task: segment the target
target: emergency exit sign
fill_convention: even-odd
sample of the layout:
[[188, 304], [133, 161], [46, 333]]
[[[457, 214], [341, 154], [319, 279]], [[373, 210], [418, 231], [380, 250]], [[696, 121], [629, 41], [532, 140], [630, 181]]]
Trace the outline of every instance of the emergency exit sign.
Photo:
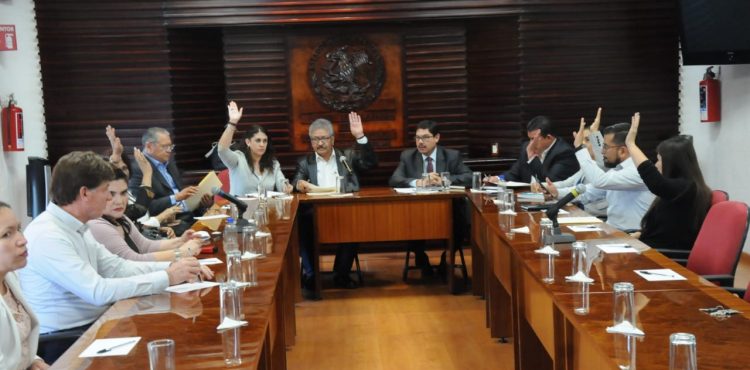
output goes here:
[[0, 51], [17, 50], [17, 43], [15, 25], [0, 25]]

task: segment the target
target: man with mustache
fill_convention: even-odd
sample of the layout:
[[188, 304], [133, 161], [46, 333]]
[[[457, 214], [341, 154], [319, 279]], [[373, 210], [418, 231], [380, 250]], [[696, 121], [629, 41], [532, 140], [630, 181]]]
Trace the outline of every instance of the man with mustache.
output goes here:
[[[460, 152], [456, 150], [437, 146], [440, 139], [439, 127], [435, 121], [425, 120], [418, 123], [417, 129], [415, 134], [416, 148], [403, 151], [400, 158], [400, 162], [389, 181], [389, 185], [393, 187], [409, 187], [438, 185], [442, 183], [440, 172], [450, 172], [449, 179], [453, 185], [464, 185], [471, 184], [472, 172], [463, 162]], [[459, 246], [467, 234], [468, 226], [468, 220], [467, 203], [463, 200], [454, 201], [453, 208], [454, 230], [454, 243]], [[411, 243], [409, 249], [415, 252], [415, 260], [417, 267], [421, 268], [423, 276], [430, 276], [433, 272], [424, 248], [424, 241], [416, 241]], [[445, 253], [442, 254], [440, 264], [442, 273], [445, 266]], [[429, 179], [422, 179], [423, 172], [429, 175]], [[425, 180], [429, 183], [424, 184]]]
[[[377, 166], [377, 158], [372, 147], [364, 133], [361, 117], [355, 112], [349, 113], [350, 131], [356, 142], [352, 148], [342, 151], [334, 148], [335, 135], [331, 122], [326, 119], [320, 118], [312, 122], [309, 128], [310, 141], [314, 152], [298, 160], [297, 168], [292, 184], [297, 191], [304, 193], [312, 191], [316, 187], [335, 187], [339, 176], [346, 178], [346, 188], [341, 191], [359, 191], [359, 181], [358, 176], [361, 172]], [[303, 287], [310, 289], [314, 280], [314, 274], [312, 262], [312, 244], [313, 236], [312, 207], [300, 207], [300, 252], [302, 259], [302, 273]], [[338, 246], [334, 267], [334, 282], [337, 287], [352, 289], [357, 287], [356, 282], [350, 279], [349, 274], [356, 251], [356, 244], [343, 244]]]

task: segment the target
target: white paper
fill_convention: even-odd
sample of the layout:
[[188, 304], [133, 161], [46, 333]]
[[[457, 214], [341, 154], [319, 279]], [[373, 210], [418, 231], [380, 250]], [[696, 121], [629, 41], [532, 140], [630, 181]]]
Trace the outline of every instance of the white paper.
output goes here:
[[566, 281], [571, 282], [591, 283], [595, 280], [587, 276], [581, 271], [579, 271], [574, 275], [565, 277]]
[[416, 188], [394, 188], [394, 191], [396, 191], [396, 193], [403, 194], [413, 194], [416, 192]]
[[687, 280], [686, 278], [677, 273], [670, 269], [649, 269], [647, 270], [635, 270], [636, 273], [648, 281], [670, 281]]
[[322, 187], [312, 184], [308, 184], [308, 190], [309, 188], [308, 194], [311, 193], [325, 193], [334, 192], [336, 191], [336, 187]]
[[[123, 337], [121, 338], [116, 338], [98, 339], [91, 343], [79, 356], [80, 358], [114, 356], [123, 356], [128, 354], [137, 344], [141, 337]], [[96, 353], [103, 349], [111, 349], [112, 350], [102, 353]], [[116, 348], [112, 348], [120, 344], [125, 344]]]
[[241, 256], [242, 261], [243, 260], [249, 260], [261, 257], [263, 255], [255, 253], [254, 253], [247, 251]]
[[171, 286], [165, 289], [166, 291], [174, 293], [183, 293], [215, 286], [219, 285], [218, 283], [209, 281], [205, 281], [203, 282], [187, 283]]
[[561, 253], [560, 252], [554, 249], [549, 246], [545, 246], [545, 247], [535, 250], [534, 252], [538, 254], [549, 255], [553, 255], [557, 256]]
[[[280, 197], [286, 195], [286, 193], [273, 191], [267, 190], [266, 192], [266, 196], [270, 198], [276, 197]], [[245, 199], [246, 198], [255, 198], [259, 197], [257, 192], [252, 192], [254, 193], [250, 193], [244, 194]]]
[[518, 214], [514, 211], [510, 210], [507, 210], [499, 212], [500, 215], [512, 215], [514, 216]]
[[212, 189], [215, 187], [221, 188], [222, 184], [214, 171], [209, 171], [199, 184], [197, 192], [185, 200], [185, 204], [190, 211], [194, 210], [198, 207], [203, 196], [207, 194], [212, 194]]
[[200, 259], [198, 260], [201, 265], [210, 265], [223, 264], [223, 260], [222, 262], [220, 259], [213, 257], [211, 258]]
[[586, 232], [601, 231], [603, 230], [599, 227], [594, 225], [572, 225], [567, 227], [574, 232]]
[[480, 190], [476, 189], [470, 189], [470, 192], [473, 193], [479, 193], [494, 194], [498, 192], [497, 188], [485, 188]]
[[593, 216], [583, 216], [579, 217], [558, 217], [558, 224], [587, 224], [602, 223], [603, 221]]
[[559, 209], [558, 211], [558, 215], [564, 215], [569, 214], [571, 213], [563, 209]]
[[331, 192], [327, 193], [307, 193], [308, 196], [316, 197], [320, 198], [325, 197], [335, 198], [344, 197], [352, 197], [355, 195], [352, 193], [340, 193]]
[[634, 326], [628, 321], [624, 321], [614, 326], [606, 328], [606, 332], [612, 334], [623, 334], [633, 336], [645, 336], [644, 332], [638, 328]]
[[530, 232], [528, 225], [523, 227], [517, 228], [513, 228], [512, 227], [511, 232], [518, 233], [529, 234]]
[[228, 317], [225, 317], [222, 323], [217, 327], [217, 331], [221, 331], [231, 329], [237, 328], [245, 325], [249, 325], [247, 321], [240, 321], [232, 319]]
[[529, 187], [530, 185], [530, 183], [521, 182], [513, 181], [506, 181], [506, 183], [505, 184], [507, 188], [512, 188]]
[[215, 214], [217, 215], [204, 216], [194, 217], [195, 220], [204, 221], [208, 221], [212, 220], [228, 218], [230, 216], [223, 214]]
[[619, 243], [613, 244], [604, 244], [596, 245], [599, 249], [608, 254], [625, 253], [639, 253], [639, 251], [633, 247], [627, 244]]

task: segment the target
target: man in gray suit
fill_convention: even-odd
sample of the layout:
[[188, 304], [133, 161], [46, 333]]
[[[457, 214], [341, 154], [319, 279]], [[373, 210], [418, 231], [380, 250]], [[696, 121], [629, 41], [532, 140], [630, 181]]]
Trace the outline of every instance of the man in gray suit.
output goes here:
[[[346, 188], [342, 191], [359, 191], [359, 181], [358, 176], [361, 172], [377, 166], [377, 159], [375, 153], [364, 132], [360, 116], [352, 111], [349, 116], [351, 134], [356, 140], [354, 147], [343, 151], [334, 148], [334, 131], [331, 122], [325, 119], [317, 119], [310, 125], [309, 136], [314, 152], [298, 160], [296, 171], [292, 184], [297, 191], [305, 193], [310, 192], [315, 186], [322, 187], [335, 187], [339, 176], [346, 178]], [[312, 208], [303, 206], [300, 211], [300, 252], [302, 259], [303, 287], [310, 288], [314, 278], [311, 238], [309, 236], [313, 235]], [[334, 282], [336, 286], [346, 288], [356, 288], [357, 284], [348, 277], [356, 251], [356, 245], [348, 244], [338, 246], [334, 266]]]
[[[452, 184], [463, 185], [471, 184], [472, 172], [463, 162], [460, 152], [456, 150], [437, 146], [440, 139], [439, 129], [435, 121], [425, 120], [418, 123], [415, 138], [417, 148], [404, 150], [400, 157], [400, 162], [389, 181], [389, 185], [393, 187], [413, 187], [425, 185], [441, 185], [440, 172], [450, 172], [449, 178]], [[465, 201], [454, 202], [453, 210], [454, 222], [454, 242], [458, 245], [462, 242], [466, 234], [468, 223]], [[422, 269], [422, 275], [432, 275], [432, 269], [424, 249], [424, 242], [414, 242], [410, 247], [415, 253], [416, 265]], [[428, 184], [423, 184], [422, 173], [429, 174]], [[441, 257], [441, 267], [445, 266], [445, 253]]]

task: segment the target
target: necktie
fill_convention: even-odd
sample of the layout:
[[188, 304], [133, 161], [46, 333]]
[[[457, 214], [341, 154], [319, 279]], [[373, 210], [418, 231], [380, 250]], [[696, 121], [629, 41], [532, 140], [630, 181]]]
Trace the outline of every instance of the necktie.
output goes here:
[[426, 171], [427, 173], [431, 173], [434, 172], [433, 164], [433, 160], [431, 157], [427, 157], [427, 164]]

